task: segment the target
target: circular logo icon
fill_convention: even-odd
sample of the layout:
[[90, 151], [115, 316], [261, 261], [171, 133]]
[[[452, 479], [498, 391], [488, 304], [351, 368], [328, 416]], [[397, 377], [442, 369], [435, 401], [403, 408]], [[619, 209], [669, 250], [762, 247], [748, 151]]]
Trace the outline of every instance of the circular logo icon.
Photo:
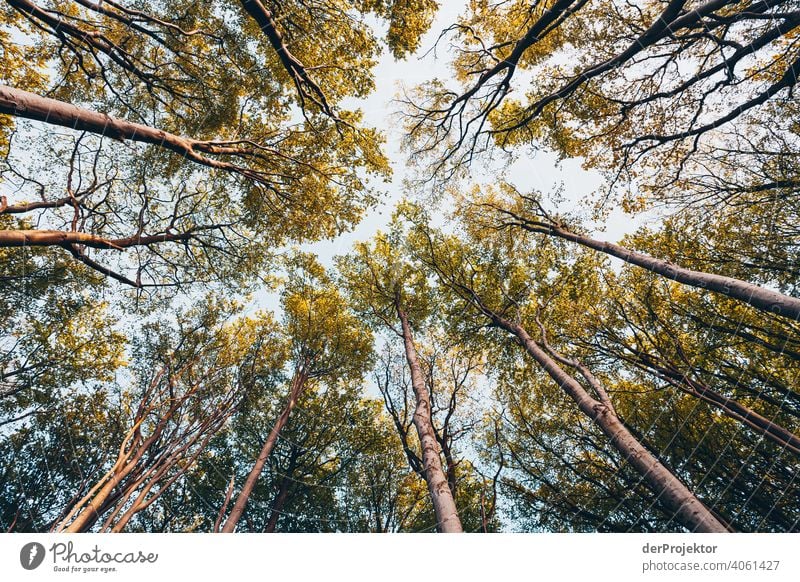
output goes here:
[[35, 542], [30, 542], [23, 546], [20, 552], [20, 562], [23, 568], [27, 570], [33, 570], [40, 566], [45, 557], [45, 549], [42, 544]]

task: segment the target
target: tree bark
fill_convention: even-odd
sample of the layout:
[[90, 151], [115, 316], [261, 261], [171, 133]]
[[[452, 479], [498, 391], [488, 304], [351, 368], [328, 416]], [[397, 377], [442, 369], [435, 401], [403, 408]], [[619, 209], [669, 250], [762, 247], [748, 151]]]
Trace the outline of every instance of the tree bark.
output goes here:
[[66, 516], [54, 531], [58, 533], [80, 533], [88, 531], [99, 517], [103, 513], [110, 507], [106, 502], [112, 496], [117, 485], [136, 469], [139, 461], [160, 434], [163, 424], [163, 420], [151, 436], [147, 439], [134, 451], [125, 452], [125, 448], [131, 439], [136, 440], [140, 438], [137, 425], [131, 432], [130, 436], [123, 441], [117, 461], [110, 471], [98, 482], [76, 506], [75, 510]]
[[430, 395], [424, 381], [413, 339], [413, 335], [407, 317], [398, 300], [395, 305], [401, 324], [406, 358], [410, 369], [412, 386], [416, 399], [416, 405], [413, 421], [418, 433], [422, 450], [422, 458], [425, 476], [434, 510], [438, 531], [445, 533], [459, 533], [463, 531], [451, 490], [442, 467], [439, 444], [436, 439], [432, 423]]
[[87, 233], [75, 231], [37, 230], [0, 230], [0, 247], [62, 246], [67, 247], [76, 244], [98, 249], [107, 249], [120, 250], [136, 246], [144, 246], [166, 242], [184, 241], [195, 236], [193, 232], [175, 233], [168, 233], [156, 235], [147, 235], [110, 239]]
[[527, 230], [561, 238], [618, 258], [628, 263], [686, 285], [719, 293], [748, 304], [762, 311], [791, 319], [800, 322], [800, 299], [782, 294], [739, 279], [683, 268], [668, 261], [635, 251], [614, 243], [597, 240], [585, 235], [578, 234], [559, 226], [529, 221], [515, 216], [519, 221], [517, 225]]
[[283, 509], [289, 496], [289, 481], [285, 476], [281, 481], [279, 491], [273, 503], [269, 519], [267, 525], [264, 530], [264, 533], [274, 533], [279, 519]]
[[658, 500], [674, 513], [678, 521], [693, 532], [725, 532], [729, 531], [697, 497], [649, 451], [636, 439], [608, 405], [593, 398], [574, 377], [564, 371], [528, 334], [522, 326], [492, 314], [493, 323], [515, 336], [526, 351], [578, 406], [583, 413], [596, 423], [627, 462], [639, 472], [647, 485], [656, 495]]
[[241, 490], [221, 531], [226, 534], [234, 532], [255, 486], [263, 469], [277, 442], [280, 432], [287, 425], [291, 412], [296, 404], [297, 400], [302, 393], [309, 376], [304, 368], [300, 368], [293, 378], [287, 403], [268, 436]]
[[451, 450], [446, 438], [443, 438], [441, 446], [445, 461], [446, 470], [445, 471], [449, 487], [454, 498], [456, 497], [457, 478], [456, 469], [457, 464], [454, 458]]
[[223, 142], [203, 141], [179, 136], [150, 126], [118, 119], [102, 113], [81, 108], [66, 102], [40, 96], [17, 88], [0, 85], [0, 113], [30, 119], [79, 131], [86, 131], [119, 140], [128, 140], [160, 146], [178, 154], [194, 162], [208, 167], [236, 173], [260, 183], [269, 183], [265, 175], [257, 171], [220, 160], [210, 158], [203, 154], [216, 154], [241, 155], [249, 153]]
[[781, 425], [769, 419], [734, 399], [727, 397], [703, 383], [689, 378], [687, 374], [676, 369], [666, 362], [660, 364], [647, 353], [628, 347], [627, 349], [633, 353], [640, 365], [649, 370], [683, 392], [706, 402], [720, 411], [728, 417], [747, 426], [755, 431], [760, 435], [781, 447], [795, 454], [800, 455], [800, 437]]

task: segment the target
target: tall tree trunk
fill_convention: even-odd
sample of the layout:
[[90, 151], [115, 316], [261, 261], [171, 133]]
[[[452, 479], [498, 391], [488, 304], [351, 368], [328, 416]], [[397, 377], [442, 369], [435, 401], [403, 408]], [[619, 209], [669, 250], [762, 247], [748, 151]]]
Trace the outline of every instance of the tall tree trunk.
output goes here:
[[145, 246], [158, 243], [184, 241], [193, 237], [193, 233], [167, 233], [159, 235], [145, 236], [134, 236], [115, 239], [110, 239], [82, 232], [72, 231], [30, 230], [1, 230], [0, 235], [0, 247], [62, 246], [78, 244], [91, 248], [117, 250], [138, 246]]
[[248, 153], [224, 143], [197, 140], [170, 133], [160, 129], [111, 117], [103, 113], [81, 108], [69, 103], [46, 97], [5, 85], [0, 85], [0, 113], [34, 120], [50, 124], [110, 137], [119, 140], [129, 140], [159, 146], [176, 153], [193, 162], [212, 168], [237, 173], [245, 177], [261, 183], [268, 183], [266, 176], [256, 171], [204, 155], [242, 155]]
[[558, 237], [607, 254], [677, 282], [701, 289], [707, 289], [741, 301], [765, 312], [785, 317], [800, 322], [800, 299], [782, 294], [739, 279], [684, 268], [665, 260], [656, 258], [627, 248], [617, 244], [599, 240], [573, 232], [557, 225], [531, 221], [518, 216], [514, 217], [520, 221], [514, 223], [526, 230]]
[[578, 406], [582, 412], [596, 423], [627, 462], [639, 472], [647, 485], [656, 495], [658, 500], [675, 514], [678, 521], [693, 532], [725, 532], [729, 531], [699, 499], [644, 446], [632, 434], [608, 405], [592, 397], [574, 377], [567, 373], [533, 340], [522, 326], [487, 312], [496, 325], [515, 336], [526, 351]]
[[279, 491], [272, 505], [270, 516], [267, 525], [264, 530], [264, 533], [274, 533], [283, 509], [289, 496], [289, 481], [285, 476], [281, 481]]
[[289, 398], [283, 411], [277, 420], [266, 440], [241, 490], [221, 531], [225, 533], [233, 532], [244, 511], [249, 498], [268, 459], [277, 442], [280, 432], [288, 422], [290, 415], [305, 387], [308, 377], [305, 367], [301, 367], [296, 372], [292, 381]]
[[395, 306], [401, 323], [406, 358], [410, 369], [412, 386], [417, 401], [413, 419], [421, 444], [423, 467], [434, 510], [438, 530], [444, 533], [458, 533], [463, 531], [451, 490], [442, 467], [439, 444], [436, 439], [432, 422], [430, 396], [424, 381], [407, 316], [397, 299]]
[[688, 374], [677, 369], [667, 362], [660, 363], [646, 352], [627, 347], [635, 356], [634, 362], [651, 371], [656, 375], [683, 392], [706, 402], [720, 411], [728, 417], [749, 427], [760, 435], [781, 447], [795, 454], [800, 455], [800, 437], [781, 425], [767, 418], [736, 400], [732, 398], [727, 397], [703, 383], [689, 378]]
[[[154, 430], [152, 435], [138, 444], [136, 443], [141, 439], [140, 428], [141, 420], [136, 424], [123, 441], [115, 464], [90, 490], [63, 519], [55, 528], [55, 533], [80, 533], [88, 531], [101, 515], [114, 505], [108, 501], [123, 493], [115, 490], [122, 481], [138, 468], [139, 462], [149, 448], [160, 436], [167, 420], [162, 418]], [[125, 450], [130, 445], [131, 449]]]

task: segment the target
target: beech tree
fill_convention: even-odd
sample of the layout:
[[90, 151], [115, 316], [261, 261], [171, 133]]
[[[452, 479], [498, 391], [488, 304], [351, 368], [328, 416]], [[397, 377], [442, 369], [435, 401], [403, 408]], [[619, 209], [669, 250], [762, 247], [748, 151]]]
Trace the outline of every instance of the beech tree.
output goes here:
[[[776, 148], [764, 148], [762, 140], [782, 139], [796, 130], [777, 123], [774, 131], [760, 131], [760, 122], [786, 107], [793, 110], [791, 95], [797, 80], [797, 46], [794, 33], [800, 22], [793, 2], [656, 0], [634, 5], [624, 2], [557, 0], [507, 3], [478, 2], [471, 5], [465, 15], [445, 32], [455, 47], [453, 82], [433, 80], [409, 97], [410, 131], [417, 150], [433, 153], [435, 167], [442, 168], [469, 162], [477, 152], [523, 144], [544, 146], [569, 157], [585, 157], [588, 163], [608, 171], [614, 183], [632, 178], [656, 190], [682, 185], [681, 179], [703, 168], [701, 160], [730, 154], [749, 159]], [[635, 207], [639, 203], [636, 190], [627, 202]]]
[[[179, 320], [177, 330], [155, 326], [139, 345], [143, 352], [139, 360], [142, 388], [132, 393], [123, 393], [119, 403], [129, 423], [122, 432], [116, 456], [110, 455], [109, 467], [93, 484], [87, 483], [84, 491], [77, 492], [72, 503], [65, 508], [54, 530], [69, 532], [89, 531], [97, 524], [99, 531], [122, 531], [135, 514], [149, 506], [190, 468], [217, 432], [223, 428], [250, 388], [250, 376], [274, 364], [274, 324], [268, 319], [257, 321], [242, 320], [224, 326], [224, 306], [209, 304], [190, 312]], [[177, 344], [169, 338], [174, 334], [179, 338]]]
[[423, 274], [407, 263], [396, 252], [394, 247], [401, 233], [396, 229], [386, 235], [379, 234], [373, 243], [357, 243], [353, 255], [340, 259], [339, 267], [343, 274], [355, 308], [374, 325], [387, 328], [402, 340], [411, 383], [415, 398], [413, 421], [421, 447], [421, 467], [435, 512], [437, 529], [444, 533], [461, 532], [462, 526], [449, 484], [443, 469], [440, 444], [437, 440], [432, 418], [431, 392], [425, 382], [414, 337], [414, 329], [423, 326], [430, 313], [430, 289]]
[[[483, 423], [483, 408], [477, 404], [483, 395], [479, 385], [485, 379], [482, 375], [482, 354], [466, 352], [461, 344], [443, 334], [429, 332], [415, 341], [419, 347], [420, 364], [431, 401], [431, 423], [435, 438], [441, 450], [443, 469], [451, 492], [459, 510], [459, 517], [464, 531], [479, 532], [496, 531], [498, 524], [495, 519], [496, 491], [491, 487], [499, 475], [499, 469], [492, 480], [486, 481], [476, 467], [478, 459], [467, 451], [479, 444], [470, 438]], [[383, 398], [386, 410], [400, 441], [408, 466], [421, 480], [426, 480], [419, 439], [414, 430], [415, 398], [405, 356], [388, 343], [380, 355], [374, 374], [376, 384]], [[416, 529], [437, 529], [433, 514], [425, 521], [423, 513], [413, 521]]]
[[523, 264], [524, 249], [507, 238], [475, 238], [475, 230], [468, 246], [455, 238], [436, 234], [426, 227], [424, 217], [410, 210], [419, 227], [415, 233], [419, 259], [431, 269], [458, 299], [487, 319], [488, 323], [511, 336], [519, 345], [576, 404], [579, 410], [598, 426], [627, 463], [638, 471], [659, 502], [665, 505], [685, 527], [692, 531], [727, 531], [726, 526], [666, 467], [636, 438], [620, 419], [604, 385], [583, 362], [563, 356], [548, 343], [544, 326], [540, 327], [540, 336], [537, 341], [530, 335], [523, 322], [527, 301], [535, 291], [526, 276]]
[[283, 292], [284, 326], [290, 353], [289, 363], [291, 374], [285, 403], [262, 447], [221, 529], [222, 532], [233, 532], [246, 507], [248, 499], [294, 408], [310, 384], [333, 374], [356, 379], [368, 363], [372, 350], [370, 334], [349, 310], [327, 274], [314, 258], [308, 255], [298, 254], [290, 262], [289, 276]]
[[[767, 348], [771, 353], [769, 357], [774, 360], [794, 353], [786, 335], [793, 327], [792, 323], [780, 324], [770, 323], [766, 338], [746, 331], [747, 311], [730, 302], [721, 301], [720, 308], [737, 314], [727, 316], [728, 323], [714, 324], [711, 320], [698, 317], [693, 308], [679, 300], [683, 307], [676, 307], [673, 300], [668, 316], [655, 306], [653, 284], [647, 277], [636, 277], [631, 273], [626, 279], [630, 290], [638, 289], [639, 293], [627, 292], [606, 307], [605, 313], [618, 313], [628, 329], [624, 331], [613, 331], [608, 322], [598, 326], [587, 320], [584, 324], [597, 336], [614, 337], [614, 343], [628, 353], [624, 357], [660, 375], [662, 379], [704, 400], [790, 450], [796, 451], [800, 442], [792, 431], [763, 416], [744, 403], [712, 388], [717, 380], [689, 378], [685, 371], [690, 362], [691, 347], [683, 346], [667, 355], [663, 345], [678, 343], [677, 325], [671, 326], [663, 318], [680, 319], [688, 312], [693, 324], [710, 322], [696, 330], [698, 334], [712, 331], [725, 332], [760, 345], [749, 345], [751, 357], [760, 349]], [[702, 290], [707, 287], [772, 314], [790, 316], [795, 298], [739, 280], [685, 269], [633, 249], [597, 240], [568, 230], [559, 219], [548, 214], [536, 197], [517, 194], [518, 205], [535, 207], [541, 219], [526, 218], [523, 210], [508, 210], [493, 192], [467, 203], [470, 219], [489, 228], [518, 227], [530, 232], [547, 234], [596, 250], [601, 250], [630, 264], [671, 280], [676, 280]], [[666, 233], [653, 234], [642, 232], [633, 238], [635, 244], [674, 253], [667, 239], [676, 238]], [[783, 400], [787, 409], [792, 410], [792, 394], [772, 397], [762, 389], [750, 391], [779, 407], [771, 412], [782, 416]], [[635, 322], [631, 319], [637, 311], [631, 305], [643, 300], [647, 305], [647, 314]], [[668, 339], [654, 343], [652, 332], [654, 323], [665, 328]], [[641, 349], [643, 342], [652, 346], [659, 344], [657, 355]], [[585, 334], [581, 342], [587, 345], [591, 343], [592, 334]], [[604, 274], [605, 282], [616, 279], [615, 274]], [[704, 349], [713, 351], [715, 343], [708, 343]], [[736, 329], [730, 328], [732, 317], [736, 318]], [[717, 309], [713, 318], [725, 318]], [[696, 295], [686, 292], [684, 296], [688, 299]], [[708, 297], [707, 304], [719, 303]], [[670, 290], [670, 294], [680, 296], [680, 292]], [[671, 289], [666, 281], [662, 288]], [[629, 329], [632, 337], [627, 339]]]
[[[493, 222], [491, 216], [495, 214], [493, 226], [497, 228], [515, 228], [532, 233], [542, 234], [563, 239], [611, 256], [669, 279], [694, 287], [719, 293], [746, 303], [762, 311], [782, 315], [796, 321], [800, 319], [800, 299], [733, 277], [700, 271], [678, 265], [667, 259], [661, 259], [622, 245], [596, 239], [573, 229], [559, 216], [548, 213], [541, 204], [541, 196], [536, 194], [522, 195], [506, 184], [497, 189], [492, 189], [486, 195], [477, 195], [478, 214], [489, 215], [489, 222]], [[485, 216], [476, 220], [487, 221]]]
[[[790, 446], [798, 427], [792, 396], [780, 391], [781, 378], [794, 377], [797, 371], [790, 356], [744, 341], [714, 315], [733, 314], [746, 335], [774, 340], [765, 330], [785, 328], [780, 317], [765, 322], [764, 315], [730, 300], [714, 302], [697, 292], [629, 266], [619, 272], [601, 265], [592, 251], [575, 252], [574, 245], [559, 243], [554, 250], [561, 259], [537, 277], [542, 302], [539, 319], [547, 325], [546, 341], [563, 355], [583, 363], [602, 382], [618, 414], [635, 435], [737, 531], [784, 530], [797, 516], [783, 496], [793, 495], [791, 481], [797, 459]], [[503, 356], [493, 358], [499, 370], [496, 398], [503, 406], [499, 431], [490, 431], [491, 440], [499, 440], [508, 468], [502, 475], [501, 489], [514, 500], [515, 513], [531, 528], [627, 531], [664, 531], [675, 527], [673, 513], [654, 506], [639, 475], [610, 455], [602, 433], [589, 431], [559, 394], [555, 386], [548, 392], [538, 384], [536, 370], [524, 364], [516, 346], [509, 346]], [[766, 369], [775, 386], [767, 386], [763, 377]]]
[[[0, 495], [0, 530], [12, 532], [190, 532], [796, 531], [800, 526], [800, 391], [800, 231], [797, 80], [800, 7], [795, 0], [523, 0], [469, 2], [455, 22], [425, 38], [439, 6], [434, 0], [238, 0], [129, 2], [124, 0], [7, 0], [0, 4]], [[401, 121], [366, 123], [360, 107], [393, 67], [376, 67], [384, 50], [393, 58], [439, 59], [428, 78], [399, 98]], [[382, 184], [404, 163], [404, 201], [387, 210]], [[402, 157], [382, 153], [384, 132], [407, 147]], [[560, 163], [588, 171], [559, 185]]]
[[[0, 235], [0, 246], [39, 246], [63, 248], [86, 266], [135, 287], [178, 285], [194, 280], [231, 281], [270, 268], [270, 246], [334, 236], [351, 227], [376, 199], [367, 179], [388, 176], [388, 164], [380, 152], [381, 136], [373, 129], [360, 126], [360, 113], [339, 107], [343, 99], [364, 97], [375, 86], [370, 72], [380, 48], [379, 40], [362, 20], [351, 16], [348, 2], [273, 5], [256, 0], [221, 0], [199, 6], [190, 2], [150, 3], [146, 9], [115, 2], [96, 3], [77, 0], [65, 3], [14, 0], [4, 4], [0, 17], [6, 66], [0, 84], [3, 159], [0, 179], [5, 185], [0, 202], [0, 213], [30, 220], [8, 224]], [[360, 16], [373, 13], [389, 22], [388, 47], [399, 56], [413, 50], [432, 19], [432, 2], [361, 2], [354, 8]]]

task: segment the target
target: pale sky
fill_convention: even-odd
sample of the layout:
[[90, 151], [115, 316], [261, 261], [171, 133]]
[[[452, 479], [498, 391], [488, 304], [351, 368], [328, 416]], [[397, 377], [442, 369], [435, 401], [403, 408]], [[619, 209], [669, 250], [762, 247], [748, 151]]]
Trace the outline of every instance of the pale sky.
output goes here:
[[[397, 118], [398, 104], [393, 102], [403, 87], [411, 88], [433, 78], [447, 78], [452, 76], [449, 67], [448, 39], [440, 40], [435, 56], [433, 47], [443, 30], [457, 20], [468, 4], [463, 0], [440, 0], [440, 7], [430, 31], [424, 36], [418, 54], [398, 62], [386, 50], [374, 71], [377, 90], [358, 105], [365, 114], [365, 123], [383, 131], [386, 137], [386, 152], [392, 164], [394, 174], [391, 184], [377, 184], [378, 188], [388, 193], [379, 206], [367, 214], [365, 218], [354, 230], [331, 241], [325, 241], [306, 247], [318, 254], [323, 262], [328, 264], [333, 256], [347, 252], [354, 241], [368, 240], [385, 223], [402, 194], [403, 179], [408, 176], [406, 155], [401, 149], [402, 128]], [[511, 167], [504, 177], [522, 192], [533, 190], [548, 192], [560, 183], [564, 184], [568, 204], [580, 204], [580, 200], [602, 182], [599, 174], [582, 170], [580, 160], [569, 160], [558, 163], [555, 156], [540, 151], [533, 158], [524, 153]], [[614, 212], [606, 223], [604, 233], [598, 233], [598, 237], [617, 240], [635, 229], [638, 224], [619, 212]], [[482, 182], [487, 178], [479, 160], [472, 169], [476, 181]]]
[[[449, 67], [450, 56], [447, 37], [439, 42], [436, 52], [432, 50], [442, 31], [456, 21], [466, 6], [465, 0], [440, 0], [440, 7], [435, 20], [428, 33], [423, 37], [420, 50], [403, 61], [396, 61], [386, 49], [374, 71], [376, 90], [365, 100], [347, 102], [347, 108], [360, 108], [364, 113], [364, 124], [380, 129], [386, 136], [385, 152], [393, 168], [392, 183], [375, 182], [376, 190], [385, 193], [377, 207], [371, 210], [354, 230], [336, 238], [302, 246], [303, 250], [315, 253], [326, 267], [331, 267], [333, 257], [347, 253], [354, 242], [368, 240], [386, 224], [396, 204], [403, 196], [402, 186], [404, 178], [409, 177], [406, 154], [401, 150], [402, 126], [397, 116], [399, 105], [393, 101], [401, 92], [402, 87], [410, 88], [436, 77], [446, 79], [452, 76]], [[563, 182], [566, 201], [560, 212], [571, 210], [602, 181], [598, 174], [582, 170], [580, 160], [567, 160], [559, 164], [554, 156], [540, 151], [533, 158], [524, 152], [503, 177], [524, 193], [533, 190], [547, 192]], [[616, 210], [606, 222], [604, 231], [594, 234], [599, 238], [616, 241], [642, 223]], [[258, 293], [255, 302], [258, 307], [274, 310], [278, 308], [277, 295], [266, 293]], [[475, 182], [485, 182], [488, 174], [486, 165], [479, 161], [471, 168]]]

